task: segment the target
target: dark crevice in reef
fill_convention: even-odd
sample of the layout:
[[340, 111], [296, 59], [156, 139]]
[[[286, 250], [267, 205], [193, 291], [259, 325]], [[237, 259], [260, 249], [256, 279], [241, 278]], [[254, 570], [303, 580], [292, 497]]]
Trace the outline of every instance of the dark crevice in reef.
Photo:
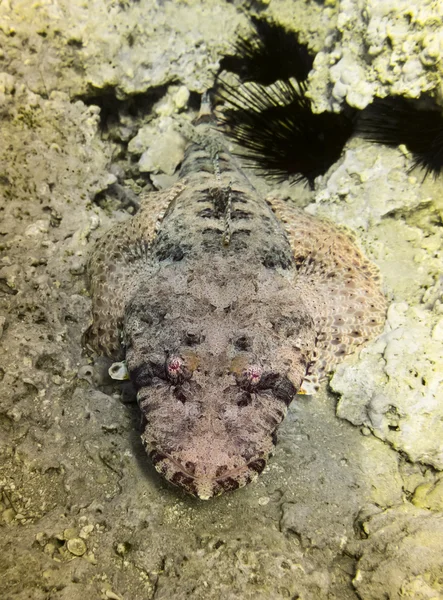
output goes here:
[[138, 120], [145, 120], [151, 112], [153, 105], [165, 95], [169, 86], [176, 82], [171, 81], [164, 85], [152, 88], [145, 92], [136, 93], [125, 98], [119, 98], [116, 86], [108, 86], [104, 88], [96, 88], [91, 86], [87, 93], [77, 96], [75, 100], [82, 100], [87, 106], [94, 105], [99, 106], [101, 110], [100, 117], [102, 132], [105, 133], [117, 125], [121, 125], [123, 118], [133, 120], [135, 124]]
[[187, 105], [187, 109], [191, 111], [198, 112], [200, 108], [201, 100], [201, 94], [198, 93], [190, 90], [190, 94], [189, 99]]
[[[141, 190], [149, 190], [154, 189], [148, 173], [140, 172], [138, 162], [140, 158], [138, 154], [132, 154], [128, 152], [128, 144], [141, 128], [155, 118], [154, 105], [166, 95], [170, 85], [180, 85], [178, 81], [171, 81], [164, 85], [152, 88], [145, 92], [121, 97], [118, 89], [114, 86], [108, 86], [104, 88], [96, 88], [91, 86], [85, 94], [76, 96], [74, 100], [80, 100], [89, 106], [94, 105], [100, 107], [100, 132], [103, 140], [112, 143], [112, 161], [108, 168], [117, 177], [117, 182], [112, 184], [106, 189], [101, 191], [94, 197], [93, 201], [102, 208], [110, 210], [123, 209], [134, 214], [138, 209], [138, 196]], [[187, 107], [197, 111], [200, 104], [200, 94], [191, 93]]]
[[[122, 185], [117, 182], [111, 185], [94, 196], [93, 201], [94, 203], [104, 209], [108, 207], [114, 207], [114, 209], [118, 208], [121, 210], [125, 210], [133, 214], [137, 212], [139, 208], [138, 196], [129, 188]], [[146, 185], [150, 186], [150, 181], [146, 177]]]
[[108, 86], [104, 88], [98, 88], [90, 86], [86, 93], [76, 96], [73, 100], [80, 100], [89, 106], [97, 105], [100, 109], [100, 133], [103, 140], [112, 144], [112, 160], [108, 168], [110, 173], [116, 176], [117, 181], [95, 195], [93, 202], [107, 210], [126, 210], [133, 214], [139, 209], [138, 196], [141, 190], [149, 190], [153, 189], [149, 174], [140, 172], [138, 164], [139, 156], [128, 152], [128, 144], [133, 137], [137, 135], [139, 129], [151, 121], [155, 115], [152, 107], [167, 93], [167, 88], [175, 82], [171, 81], [164, 85], [152, 88], [147, 91], [122, 97], [119, 90], [114, 86]]

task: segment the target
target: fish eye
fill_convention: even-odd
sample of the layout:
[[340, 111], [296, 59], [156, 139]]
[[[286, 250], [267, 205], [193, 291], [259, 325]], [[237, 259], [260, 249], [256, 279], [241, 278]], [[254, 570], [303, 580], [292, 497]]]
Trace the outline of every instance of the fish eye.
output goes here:
[[166, 373], [168, 380], [174, 383], [177, 383], [186, 379], [186, 370], [185, 364], [183, 360], [180, 356], [176, 355], [171, 355], [166, 359], [165, 368]]
[[258, 365], [248, 365], [241, 373], [237, 380], [238, 384], [247, 391], [251, 391], [257, 388], [261, 381], [263, 373], [263, 369]]
[[198, 356], [192, 352], [185, 351], [180, 354], [181, 355], [175, 354], [168, 355], [165, 362], [165, 372], [167, 380], [174, 384], [174, 385], [190, 379], [194, 370], [198, 367], [199, 361]]

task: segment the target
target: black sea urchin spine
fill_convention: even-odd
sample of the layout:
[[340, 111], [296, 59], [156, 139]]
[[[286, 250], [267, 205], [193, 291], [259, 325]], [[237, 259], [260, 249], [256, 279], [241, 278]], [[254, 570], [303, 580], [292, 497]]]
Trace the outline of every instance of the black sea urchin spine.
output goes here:
[[373, 142], [381, 143], [392, 146], [404, 144], [412, 154], [413, 158], [411, 170], [418, 166], [424, 170], [424, 179], [428, 175], [438, 177], [443, 170], [443, 118], [439, 110], [422, 110], [417, 107], [417, 103], [400, 97], [377, 99], [358, 117], [355, 133]]

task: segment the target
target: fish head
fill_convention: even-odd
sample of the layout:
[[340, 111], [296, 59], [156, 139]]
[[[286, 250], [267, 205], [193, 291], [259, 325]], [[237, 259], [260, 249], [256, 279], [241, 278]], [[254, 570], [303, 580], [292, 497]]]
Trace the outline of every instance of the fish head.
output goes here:
[[[258, 365], [247, 364], [247, 356], [242, 356], [240, 360], [231, 360], [231, 367], [223, 367], [223, 362], [219, 357], [217, 368], [212, 360], [190, 369], [189, 363], [196, 363], [196, 357], [184, 350], [180, 353], [166, 357], [164, 365], [150, 363], [150, 373], [143, 367], [143, 386], [138, 389], [138, 401], [146, 423], [142, 437], [148, 453], [157, 471], [168, 480], [201, 499], [207, 499], [225, 492], [237, 489], [256, 479], [263, 470], [275, 446], [277, 428], [286, 415], [288, 406], [297, 391], [289, 379], [267, 371]], [[141, 371], [130, 374], [137, 385]]]
[[265, 317], [248, 321], [246, 313], [231, 311], [228, 319], [226, 312], [191, 306], [189, 297], [187, 310], [176, 316], [164, 298], [160, 315], [154, 304], [139, 303], [128, 314], [125, 325], [126, 347], [126, 360], [131, 379], [137, 391], [137, 397], [145, 422], [142, 438], [148, 453], [157, 471], [169, 481], [201, 499], [207, 499], [244, 486], [257, 478], [264, 468], [275, 447], [277, 430], [300, 386], [302, 377], [291, 377], [287, 361], [283, 360], [282, 346], [288, 347], [288, 338]]

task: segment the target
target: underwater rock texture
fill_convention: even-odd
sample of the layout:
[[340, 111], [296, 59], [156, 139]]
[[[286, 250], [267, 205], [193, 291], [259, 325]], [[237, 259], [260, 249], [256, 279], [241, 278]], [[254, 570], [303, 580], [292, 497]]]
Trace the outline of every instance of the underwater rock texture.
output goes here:
[[359, 109], [365, 108], [375, 96], [398, 95], [415, 99], [425, 92], [434, 91], [438, 101], [442, 104], [443, 48], [443, 31], [441, 27], [443, 16], [443, 5], [437, 0], [426, 0], [416, 3], [405, 0], [343, 0], [336, 3], [336, 26], [327, 37], [324, 46], [316, 57], [313, 71], [310, 77], [310, 94], [319, 113], [327, 109], [340, 110], [344, 102]]
[[[160, 136], [174, 136], [168, 119], [190, 118], [186, 91], [199, 91], [211, 82], [219, 58], [231, 42], [237, 26], [248, 27], [243, 2], [186, 2], [47, 0], [34, 3], [5, 0], [0, 4], [0, 204], [0, 344], [0, 500], [2, 597], [8, 600], [83, 600], [86, 596], [106, 600], [231, 599], [375, 600], [381, 598], [441, 599], [441, 512], [443, 505], [441, 434], [442, 303], [441, 299], [442, 181], [421, 183], [421, 173], [407, 174], [410, 159], [399, 151], [352, 140], [344, 156], [317, 185], [313, 196], [298, 186], [273, 191], [296, 198], [307, 210], [353, 228], [366, 251], [380, 266], [391, 305], [385, 333], [367, 349], [344, 364], [332, 379], [333, 390], [340, 394], [337, 417], [334, 397], [324, 389], [317, 397], [298, 398], [280, 432], [276, 455], [256, 485], [207, 503], [189, 498], [157, 477], [140, 444], [138, 408], [122, 402], [131, 394], [108, 381], [106, 361], [92, 360], [82, 349], [82, 334], [90, 322], [90, 301], [85, 291], [84, 266], [91, 244], [116, 220], [129, 218], [139, 191], [167, 183], [169, 164]], [[361, 69], [361, 82], [370, 84], [370, 92], [406, 88], [404, 70], [392, 71], [392, 85], [373, 65], [386, 65], [390, 55], [386, 40], [378, 57], [366, 63], [360, 29], [344, 28], [343, 13], [350, 14], [358, 24], [357, 2], [274, 1], [255, 3], [262, 11], [298, 28], [314, 49], [333, 48]], [[360, 2], [361, 15], [389, 12], [384, 22], [403, 26], [401, 52], [406, 56], [419, 31], [427, 33], [427, 17], [440, 10], [437, 2], [412, 5]], [[318, 106], [341, 103], [341, 99], [328, 96], [329, 69], [317, 67], [310, 86]], [[440, 66], [412, 69], [411, 90], [437, 88]], [[138, 163], [146, 151], [156, 174], [149, 177]], [[344, 30], [341, 43], [336, 37], [335, 24]], [[407, 10], [416, 14], [405, 29]]]
[[442, 553], [443, 549], [443, 516], [407, 506], [401, 506], [370, 517], [363, 525], [363, 529], [369, 535], [368, 540], [360, 544], [360, 556], [355, 577], [353, 582], [360, 597], [370, 600], [379, 600], [381, 589], [389, 590], [389, 599], [429, 600], [442, 597], [443, 587], [441, 580], [443, 565]]
[[240, 23], [245, 27], [247, 20], [232, 4], [214, 0], [198, 3], [189, 1], [169, 2], [142, 0], [138, 2], [111, 0], [107, 2], [103, 0], [60, 2], [49, 0], [35, 3], [7, 0], [0, 5], [1, 30], [9, 41], [4, 50], [3, 59], [26, 83], [31, 90], [42, 93], [57, 89], [68, 90], [71, 96], [93, 89], [115, 89], [118, 97], [140, 93], [178, 80], [194, 91], [202, 91], [211, 85], [220, 57], [227, 49]]
[[366, 230], [366, 246], [378, 260], [388, 296], [391, 302], [384, 334], [362, 352], [359, 363], [340, 365], [331, 381], [332, 390], [341, 395], [336, 413], [356, 425], [366, 425], [377, 435], [408, 455], [411, 460], [427, 463], [439, 469], [443, 469], [443, 407], [442, 402], [443, 360], [441, 330], [443, 312], [441, 271], [442, 249], [441, 222], [443, 207], [440, 181], [422, 180], [419, 173], [409, 176], [405, 170], [408, 159], [395, 150], [353, 141], [342, 160], [330, 170], [325, 187], [316, 195], [316, 202], [308, 207], [309, 212], [325, 216], [356, 229]]

